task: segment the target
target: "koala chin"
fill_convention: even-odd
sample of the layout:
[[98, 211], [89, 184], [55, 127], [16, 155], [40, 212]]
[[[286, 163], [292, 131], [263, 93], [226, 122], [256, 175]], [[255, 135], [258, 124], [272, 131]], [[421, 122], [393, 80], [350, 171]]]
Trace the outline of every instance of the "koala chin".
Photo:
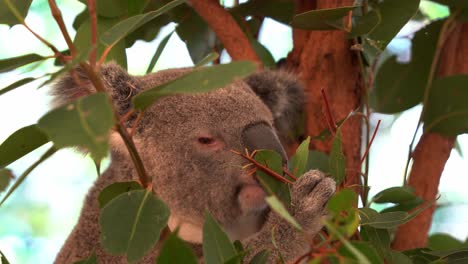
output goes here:
[[[293, 260], [305, 252], [309, 246], [303, 233], [298, 233], [284, 220], [270, 211], [264, 199], [266, 195], [255, 178], [241, 168], [248, 162], [230, 150], [242, 150], [270, 149], [279, 153], [286, 162], [287, 158], [281, 143], [287, 141], [290, 130], [299, 119], [304, 101], [303, 90], [294, 76], [283, 71], [266, 71], [253, 74], [242, 80], [237, 80], [222, 88], [204, 94], [176, 95], [161, 98], [145, 111], [134, 134], [134, 139], [147, 171], [151, 175], [154, 192], [170, 207], [171, 215], [168, 226], [172, 231], [179, 226], [179, 236], [188, 242], [202, 260], [201, 244], [204, 215], [207, 210], [218, 220], [232, 240], [240, 240], [250, 251], [246, 257], [247, 261], [258, 252], [265, 249], [270, 250], [272, 259], [278, 254], [272, 243], [271, 234], [273, 229], [279, 249], [286, 260]], [[100, 243], [99, 208], [97, 198], [101, 190], [114, 182], [134, 180], [138, 178], [128, 153], [117, 136], [111, 136], [111, 165], [96, 181], [86, 197], [79, 220], [57, 256], [55, 263], [72, 263], [87, 258], [95, 253], [101, 263], [126, 263], [126, 256], [112, 256], [105, 252]], [[288, 210], [301, 224], [310, 236], [316, 234], [322, 227], [320, 219], [324, 214], [325, 205], [335, 190], [335, 182], [319, 171], [309, 171], [300, 177], [291, 187], [292, 206]], [[190, 72], [189, 68], [162, 71], [143, 76], [132, 76], [116, 64], [110, 63], [101, 66], [101, 74], [106, 89], [113, 100], [115, 109], [122, 115], [131, 109], [131, 97], [143, 90], [165, 83]], [[78, 67], [71, 73], [64, 76], [54, 85], [52, 93], [56, 105], [63, 105], [94, 91], [92, 84]], [[159, 249], [157, 244], [139, 263], [154, 263]], [[130, 129], [136, 119], [136, 115], [129, 117], [125, 124]]]

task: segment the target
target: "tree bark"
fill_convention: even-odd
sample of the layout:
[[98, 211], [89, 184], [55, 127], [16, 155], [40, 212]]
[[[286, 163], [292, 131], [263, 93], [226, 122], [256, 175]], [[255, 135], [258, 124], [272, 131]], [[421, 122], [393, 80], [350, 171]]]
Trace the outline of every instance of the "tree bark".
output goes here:
[[[412, 156], [413, 160], [413, 165], [409, 177], [408, 184], [414, 188], [416, 194], [427, 201], [432, 201], [436, 198], [441, 175], [455, 142], [456, 137], [447, 137], [434, 133], [428, 133], [423, 135], [418, 143]], [[468, 73], [468, 23], [458, 24], [452, 32], [445, 43], [441, 54], [438, 71], [438, 76], [443, 77], [451, 75]], [[426, 246], [428, 238], [428, 233], [430, 228], [435, 207], [435, 205], [423, 212], [411, 221], [399, 227], [393, 242], [393, 248], [397, 250], [406, 250]]]
[[[287, 66], [296, 71], [305, 86], [306, 94], [306, 102], [305, 111], [307, 116], [306, 125], [306, 133], [312, 137], [318, 135], [327, 128], [325, 116], [326, 111], [320, 89], [324, 89], [331, 104], [331, 111], [336, 121], [342, 120], [351, 112], [359, 107], [361, 103], [361, 96], [363, 88], [357, 54], [350, 49], [352, 42], [346, 38], [346, 32], [340, 31], [309, 31], [294, 29], [293, 34], [294, 47], [288, 56]], [[343, 148], [346, 159], [347, 177], [353, 177], [352, 185], [360, 182], [359, 177], [354, 177], [359, 170], [361, 141], [361, 118], [351, 117], [342, 127], [342, 136]], [[296, 2], [296, 12], [303, 12], [315, 8], [319, 9], [330, 8], [352, 5], [354, 1], [350, 0], [323, 0], [313, 1], [301, 0]], [[329, 153], [331, 146], [331, 138], [325, 141], [312, 140], [310, 148]]]

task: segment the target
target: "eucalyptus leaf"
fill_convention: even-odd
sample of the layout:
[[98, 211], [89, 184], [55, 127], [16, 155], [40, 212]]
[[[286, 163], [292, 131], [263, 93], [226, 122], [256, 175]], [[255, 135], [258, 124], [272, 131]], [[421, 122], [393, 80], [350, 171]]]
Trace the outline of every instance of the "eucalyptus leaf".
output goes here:
[[130, 191], [137, 190], [141, 190], [142, 188], [140, 184], [134, 181], [131, 181], [127, 182], [117, 182], [110, 185], [106, 187], [100, 192], [98, 197], [99, 207], [102, 208], [109, 202], [115, 198], [123, 193], [126, 193]]
[[114, 118], [112, 108], [105, 93], [97, 93], [79, 99], [74, 102], [55, 109], [49, 112], [39, 120], [38, 125], [41, 130], [46, 133], [49, 138], [57, 148], [72, 147], [82, 147], [88, 150], [95, 161], [99, 161], [107, 155], [108, 151], [108, 144], [109, 133], [114, 124]]
[[265, 1], [263, 0], [249, 0], [251, 1], [244, 2], [230, 9], [230, 13], [238, 14], [243, 17], [249, 16], [262, 17], [269, 17], [285, 24], [287, 24], [292, 20], [294, 13], [294, 4], [292, 1], [276, 0]]
[[390, 241], [390, 232], [386, 229], [380, 229], [369, 226], [361, 226], [360, 229], [360, 233], [363, 240], [368, 241], [373, 245], [381, 257], [390, 258], [391, 258], [390, 254], [389, 253], [391, 239]]
[[329, 164], [330, 164], [328, 155], [324, 153], [319, 151], [314, 150], [309, 152], [309, 155], [306, 167], [306, 171], [317, 169], [325, 173], [330, 173], [330, 169]]
[[462, 241], [460, 241], [453, 237], [447, 234], [437, 233], [439, 234], [432, 234], [428, 239], [428, 247], [436, 251], [444, 251], [458, 249], [464, 247], [464, 245]]
[[10, 264], [10, 263], [6, 257], [3, 253], [3, 252], [0, 251], [0, 260], [2, 264]]
[[288, 222], [295, 228], [300, 231], [302, 231], [302, 227], [301, 226], [296, 220], [293, 216], [292, 217], [286, 208], [282, 203], [276, 196], [272, 195], [265, 198], [266, 201], [272, 210], [275, 212]]
[[94, 254], [87, 259], [76, 262], [73, 264], [98, 264], [98, 260], [96, 254]]
[[267, 250], [263, 250], [259, 252], [250, 260], [249, 264], [267, 264], [270, 254], [271, 253]]
[[31, 63], [47, 59], [48, 58], [37, 54], [27, 54], [25, 55], [21, 55], [21, 56], [4, 59], [0, 59], [0, 73], [2, 73], [10, 71], [26, 65]]
[[[97, 1], [96, 2], [96, 11], [99, 16], [108, 18], [119, 17], [127, 14], [128, 10], [128, 6], [130, 2], [143, 2], [145, 1], [137, 0], [132, 1], [124, 0], [99, 0]], [[86, 5], [88, 4], [87, 0], [78, 0], [81, 2]]]
[[148, 74], [152, 72], [154, 68], [169, 40], [174, 32], [173, 30], [171, 33], [170, 33], [166, 36], [164, 38], [159, 44], [153, 56], [147, 69], [146, 74]]
[[4, 191], [7, 188], [11, 181], [14, 177], [12, 171], [8, 169], [4, 168], [0, 168], [0, 193]]
[[272, 69], [276, 67], [276, 63], [273, 56], [269, 50], [255, 38], [249, 38], [249, 41], [253, 48], [255, 52], [262, 62], [263, 66], [268, 69]]
[[176, 231], [168, 236], [164, 242], [162, 246], [158, 257], [156, 263], [159, 264], [197, 264], [198, 262], [196, 257], [192, 250], [183, 240], [178, 237]]
[[176, 94], [195, 93], [207, 92], [216, 89], [224, 87], [236, 79], [239, 79], [244, 77], [255, 71], [256, 67], [254, 63], [246, 61], [238, 61], [232, 63], [194, 69], [195, 70], [181, 77], [169, 82], [163, 84], [159, 86], [148, 89], [140, 93], [133, 97], [132, 101], [136, 109], [140, 110], [144, 110], [152, 104], [153, 102], [162, 97]]
[[48, 142], [50, 142], [46, 134], [36, 125], [29, 125], [18, 130], [9, 136], [0, 146], [0, 167], [5, 167]]
[[32, 0], [2, 0], [0, 3], [0, 24], [6, 24], [12, 26], [17, 24], [21, 24], [21, 21], [16, 17], [14, 13], [24, 20], [24, 19], [28, 13]]
[[376, 28], [380, 23], [381, 21], [381, 17], [379, 9], [375, 9], [362, 16], [355, 17], [354, 16], [352, 29], [348, 37], [353, 38], [364, 35], [370, 32]]
[[332, 176], [336, 182], [337, 185], [341, 184], [344, 179], [345, 179], [346, 173], [346, 163], [345, 158], [342, 147], [341, 136], [341, 130], [337, 129], [335, 136], [332, 143], [332, 148], [329, 157], [329, 166], [330, 172]]
[[[362, 241], [350, 241], [349, 243], [357, 250], [362, 254], [373, 264], [384, 264], [383, 259], [376, 251], [374, 247], [370, 243]], [[356, 263], [361, 263], [357, 257], [350, 249], [350, 247], [343, 246], [339, 248], [338, 253], [342, 256], [349, 258], [354, 259], [358, 262]]]
[[219, 54], [216, 52], [211, 52], [198, 62], [195, 66], [196, 67], [201, 67], [219, 58]]
[[104, 249], [109, 253], [116, 255], [126, 254], [129, 262], [134, 263], [141, 259], [154, 246], [158, 240], [162, 229], [167, 225], [170, 213], [169, 208], [148, 189], [144, 190], [136, 190], [121, 194], [107, 204], [101, 211], [99, 221], [101, 229], [101, 243]]
[[354, 256], [354, 257], [358, 262], [360, 264], [371, 264], [371, 263], [367, 257], [349, 241], [344, 238], [333, 225], [325, 221], [325, 225], [331, 234], [335, 235], [343, 244], [344, 247], [346, 247], [350, 254]]
[[302, 13], [295, 16], [290, 24], [292, 27], [301, 29], [314, 30], [332, 30], [337, 29], [337, 25], [339, 25], [341, 21], [337, 22], [338, 21], [346, 16], [351, 11], [357, 7], [355, 6], [347, 6], [343, 7], [335, 8], [313, 10]]
[[229, 260], [237, 255], [237, 252], [234, 246], [229, 239], [226, 233], [222, 230], [220, 226], [212, 216], [208, 212], [205, 218], [205, 222], [203, 226], [203, 253], [204, 259], [206, 264], [216, 264], [223, 263]]
[[309, 158], [309, 153], [310, 137], [306, 137], [308, 138], [302, 142], [297, 149], [295, 154], [291, 157], [288, 165], [289, 169], [292, 173], [298, 177], [302, 176], [307, 170], [307, 165]]
[[375, 203], [403, 203], [408, 202], [415, 199], [416, 197], [412, 188], [408, 186], [404, 186], [402, 187], [394, 187], [388, 188], [380, 192], [373, 197], [372, 200]]
[[4, 88], [0, 89], [0, 95], [4, 94], [5, 93], [9, 92], [19, 87], [36, 80], [36, 78], [28, 77], [23, 79], [22, 79], [11, 84]]

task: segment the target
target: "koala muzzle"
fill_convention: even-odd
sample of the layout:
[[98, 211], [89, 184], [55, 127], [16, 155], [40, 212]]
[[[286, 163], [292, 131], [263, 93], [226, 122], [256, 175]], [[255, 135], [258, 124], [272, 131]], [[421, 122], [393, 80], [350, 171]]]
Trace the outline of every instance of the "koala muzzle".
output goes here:
[[242, 142], [244, 147], [250, 151], [262, 149], [267, 149], [272, 150], [280, 154], [283, 160], [283, 164], [287, 162], [287, 158], [286, 153], [280, 142], [279, 138], [271, 127], [264, 123], [256, 123], [246, 127], [242, 133]]

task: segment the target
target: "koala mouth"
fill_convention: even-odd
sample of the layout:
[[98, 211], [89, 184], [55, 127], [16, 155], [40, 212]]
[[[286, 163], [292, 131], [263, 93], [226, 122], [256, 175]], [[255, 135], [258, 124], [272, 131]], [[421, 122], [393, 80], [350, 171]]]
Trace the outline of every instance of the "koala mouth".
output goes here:
[[258, 184], [252, 183], [246, 183], [248, 184], [243, 184], [239, 186], [238, 190], [238, 201], [241, 209], [243, 213], [247, 213], [257, 211], [262, 211], [266, 209], [267, 205], [265, 201], [266, 194], [262, 187]]

